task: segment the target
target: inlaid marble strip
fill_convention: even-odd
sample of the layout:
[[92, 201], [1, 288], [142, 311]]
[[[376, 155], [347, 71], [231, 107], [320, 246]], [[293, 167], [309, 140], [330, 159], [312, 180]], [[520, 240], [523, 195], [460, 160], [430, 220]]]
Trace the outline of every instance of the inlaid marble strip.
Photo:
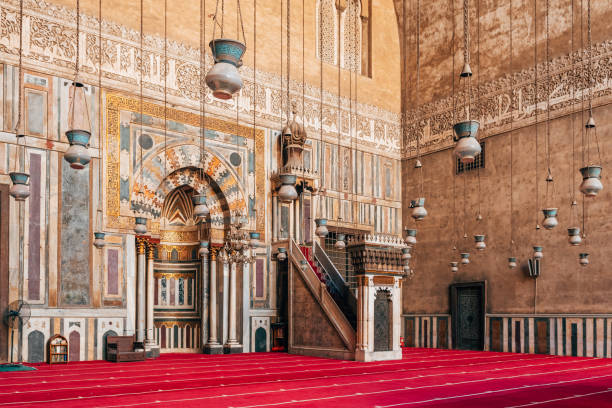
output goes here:
[[118, 249], [114, 248], [109, 248], [107, 252], [107, 295], [119, 295], [119, 287], [118, 283], [119, 277], [119, 256]]
[[40, 282], [41, 254], [41, 183], [41, 155], [32, 153], [30, 155], [30, 188], [31, 194], [28, 200], [29, 210], [28, 237], [28, 299], [37, 301], [41, 299], [40, 292], [41, 282]]

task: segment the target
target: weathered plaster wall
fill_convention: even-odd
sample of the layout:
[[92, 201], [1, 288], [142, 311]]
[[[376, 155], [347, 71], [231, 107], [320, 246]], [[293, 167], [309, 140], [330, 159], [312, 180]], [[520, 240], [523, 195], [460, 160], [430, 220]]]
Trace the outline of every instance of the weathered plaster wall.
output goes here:
[[[608, 266], [612, 258], [608, 242], [612, 225], [608, 212], [612, 196], [609, 167], [612, 157], [612, 125], [608, 119], [612, 113], [612, 105], [608, 104], [594, 109], [604, 168], [602, 180], [605, 188], [596, 199], [585, 199], [587, 246], [571, 247], [567, 241], [567, 228], [574, 225], [582, 228], [582, 194], [577, 190], [582, 179], [578, 170], [581, 165], [581, 134], [586, 117], [578, 113], [573, 116], [574, 135], [572, 148], [572, 115], [563, 116], [551, 121], [551, 168], [554, 178], [554, 200], [545, 205], [546, 150], [546, 123], [538, 125], [537, 151], [535, 126], [530, 126], [486, 138], [486, 167], [480, 170], [480, 203], [483, 220], [477, 223], [478, 203], [478, 172], [474, 170], [456, 176], [451, 149], [423, 156], [426, 205], [430, 215], [418, 225], [418, 242], [413, 254], [413, 265], [416, 270], [415, 277], [404, 286], [404, 313], [449, 313], [448, 287], [451, 283], [488, 280], [488, 313], [547, 313], [551, 314], [592, 313], [609, 313], [612, 308], [609, 292], [612, 284]], [[538, 244], [544, 247], [543, 271], [537, 282], [537, 302], [534, 301], [535, 284], [526, 271], [526, 260], [533, 255], [532, 246]], [[546, 206], [559, 207], [559, 224], [554, 230], [535, 229], [536, 220], [541, 224], [543, 217], [540, 210]], [[459, 261], [459, 252], [470, 252], [472, 262], [454, 274], [450, 271], [449, 261]], [[511, 255], [519, 257], [520, 267], [509, 270], [506, 257], [511, 256], [510, 245], [511, 230], [516, 244]], [[412, 160], [406, 160], [403, 169], [403, 180], [417, 180]], [[478, 253], [474, 247], [473, 234], [486, 234], [487, 249]], [[416, 183], [409, 182], [404, 185], [404, 204], [417, 195]], [[512, 185], [513, 212], [511, 215], [510, 180], [510, 134], [513, 138]], [[578, 265], [579, 252], [589, 252], [591, 264], [585, 268]], [[570, 212], [571, 190], [579, 203], [576, 214]], [[413, 226], [409, 208], [404, 206], [404, 225]], [[463, 221], [469, 239], [463, 239]], [[456, 241], [458, 251], [451, 250]], [[536, 180], [536, 150], [538, 175]], [[467, 187], [464, 200], [464, 182]]]

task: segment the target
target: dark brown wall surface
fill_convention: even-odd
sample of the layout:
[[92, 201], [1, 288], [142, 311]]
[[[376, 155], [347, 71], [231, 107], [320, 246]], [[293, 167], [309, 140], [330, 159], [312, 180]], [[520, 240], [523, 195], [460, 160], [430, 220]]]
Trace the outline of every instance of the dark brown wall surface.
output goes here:
[[[543, 220], [541, 209], [545, 207], [546, 147], [546, 122], [538, 125], [538, 196], [536, 196], [536, 132], [534, 125], [513, 131], [513, 215], [510, 215], [510, 134], [506, 132], [486, 139], [486, 168], [480, 171], [482, 221], [477, 224], [478, 202], [478, 172], [474, 170], [464, 175], [455, 176], [452, 150], [445, 150], [422, 157], [424, 173], [424, 195], [429, 216], [418, 224], [417, 244], [412, 261], [416, 274], [412, 280], [406, 281], [403, 294], [403, 313], [449, 313], [448, 287], [451, 283], [486, 280], [489, 284], [487, 313], [609, 313], [612, 309], [612, 275], [610, 271], [612, 218], [609, 213], [612, 201], [612, 122], [612, 104], [594, 108], [604, 168], [602, 175], [603, 190], [597, 198], [584, 200], [587, 213], [586, 228], [588, 247], [571, 247], [567, 240], [567, 229], [570, 225], [570, 188], [572, 184], [579, 204], [572, 224], [582, 227], [582, 195], [579, 191], [581, 159], [581, 134], [586, 117], [581, 118], [580, 112], [574, 116], [574, 145], [572, 149], [572, 116], [563, 116], [551, 121], [550, 136], [551, 169], [554, 177], [554, 199], [550, 206], [559, 208], [559, 225], [553, 230], [535, 230], [535, 223]], [[405, 160], [403, 164], [403, 221], [405, 226], [414, 226], [407, 203], [418, 195], [417, 176], [413, 160]], [[534, 280], [527, 276], [525, 260], [532, 255], [534, 243], [543, 245], [542, 275], [537, 281], [537, 302], [534, 309]], [[447, 263], [459, 260], [459, 253], [464, 249], [471, 253], [471, 264], [460, 268], [454, 275]], [[512, 255], [519, 257], [520, 267], [508, 269], [511, 223], [513, 227], [516, 248]], [[478, 233], [486, 234], [487, 250], [476, 253], [472, 235]], [[585, 268], [578, 265], [579, 252], [590, 252], [590, 265]], [[454, 227], [456, 222], [458, 251], [453, 251]], [[466, 229], [469, 239], [463, 239], [464, 208]], [[464, 201], [464, 180], [467, 187]], [[540, 200], [536, 208], [536, 197]]]
[[[469, 0], [469, 12], [471, 65], [474, 81], [483, 84], [503, 76], [509, 72], [510, 54], [510, 5], [512, 4], [512, 19], [513, 71], [529, 69], [534, 65], [534, 0]], [[455, 35], [454, 49], [455, 61], [455, 85], [463, 65], [463, 0], [420, 0], [420, 82], [419, 104], [428, 103], [452, 94], [453, 24], [453, 14]], [[573, 7], [573, 48], [576, 52], [587, 39], [587, 0], [559, 0], [550, 2], [549, 23], [550, 57], [555, 58], [569, 54], [572, 48], [572, 3]], [[403, 33], [401, 16], [405, 7], [408, 20], [406, 41], [407, 59], [404, 75], [406, 106], [409, 111], [417, 101], [414, 84], [416, 76], [416, 0], [395, 0], [400, 35]], [[609, 23], [612, 18], [612, 5], [609, 0], [591, 0], [592, 20], [592, 42], [596, 44], [610, 39]], [[537, 14], [538, 62], [544, 62], [546, 54], [546, 0], [537, 0]], [[400, 36], [400, 44], [405, 44]]]

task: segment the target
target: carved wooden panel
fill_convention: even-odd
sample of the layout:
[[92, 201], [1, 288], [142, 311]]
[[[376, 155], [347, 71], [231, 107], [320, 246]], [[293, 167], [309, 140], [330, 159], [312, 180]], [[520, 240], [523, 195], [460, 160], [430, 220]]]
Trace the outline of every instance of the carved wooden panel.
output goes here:
[[479, 288], [470, 287], [465, 288], [460, 288], [458, 292], [458, 338], [457, 347], [461, 349], [479, 349], [481, 344], [483, 323], [480, 313], [482, 299]]
[[387, 351], [391, 349], [390, 342], [391, 337], [390, 334], [390, 319], [391, 301], [389, 292], [385, 291], [378, 291], [374, 303], [374, 351]]
[[448, 318], [438, 318], [437, 335], [437, 342], [438, 348], [448, 348]]
[[549, 354], [549, 344], [548, 340], [549, 336], [549, 323], [548, 319], [535, 319], [535, 353], [542, 354]]
[[491, 319], [490, 322], [491, 327], [490, 329], [491, 347], [490, 345], [491, 351], [502, 351], [502, 323], [501, 319]]

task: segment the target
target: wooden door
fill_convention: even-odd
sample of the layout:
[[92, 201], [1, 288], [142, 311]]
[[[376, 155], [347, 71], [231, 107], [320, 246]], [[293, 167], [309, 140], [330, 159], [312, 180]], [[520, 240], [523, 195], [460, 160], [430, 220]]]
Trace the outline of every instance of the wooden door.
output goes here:
[[451, 310], [453, 322], [453, 340], [454, 348], [470, 350], [484, 350], [484, 323], [485, 301], [485, 287], [484, 282], [476, 282], [478, 283], [456, 284], [451, 286]]

